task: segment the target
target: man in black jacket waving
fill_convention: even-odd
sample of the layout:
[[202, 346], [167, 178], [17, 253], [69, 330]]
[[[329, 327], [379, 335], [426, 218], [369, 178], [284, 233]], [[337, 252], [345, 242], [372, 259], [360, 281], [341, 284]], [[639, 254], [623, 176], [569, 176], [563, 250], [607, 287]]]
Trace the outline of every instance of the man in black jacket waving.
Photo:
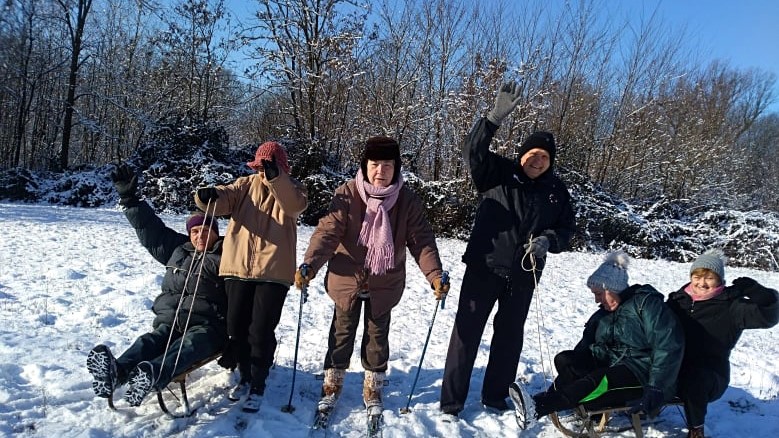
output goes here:
[[496, 302], [499, 306], [493, 322], [494, 331], [481, 394], [482, 403], [488, 408], [499, 411], [510, 409], [507, 401], [509, 385], [514, 381], [523, 343], [524, 324], [528, 313], [535, 285], [530, 259], [543, 259], [548, 251], [556, 253], [567, 249], [575, 228], [575, 217], [569, 192], [561, 180], [552, 173], [557, 146], [551, 133], [539, 131], [529, 135], [518, 150], [519, 162], [489, 151], [489, 145], [502, 120], [513, 111], [520, 99], [520, 88], [515, 82], [503, 85], [489, 114], [476, 122], [464, 144], [464, 160], [469, 164], [474, 184], [482, 198], [463, 259], [467, 266], [462, 283], [457, 314], [447, 354], [440, 401], [441, 410], [446, 414], [457, 416], [464, 406], [476, 357], [487, 320]]
[[218, 353], [223, 349], [227, 338], [225, 321], [226, 301], [223, 279], [218, 276], [221, 254], [221, 241], [216, 220], [199, 212], [189, 217], [186, 224], [188, 234], [181, 234], [166, 226], [145, 201], [141, 201], [136, 194], [137, 178], [127, 166], [121, 166], [111, 174], [126, 216], [142, 244], [155, 259], [167, 267], [161, 286], [162, 293], [156, 297], [152, 309], [156, 316], [152, 324], [153, 330], [140, 336], [121, 356], [115, 359], [107, 345], [100, 344], [91, 350], [87, 359], [87, 367], [93, 378], [93, 388], [97, 397], [112, 398], [115, 387], [128, 383], [124, 399], [132, 406], [139, 406], [146, 395], [154, 388], [164, 388], [174, 377], [194, 364]]

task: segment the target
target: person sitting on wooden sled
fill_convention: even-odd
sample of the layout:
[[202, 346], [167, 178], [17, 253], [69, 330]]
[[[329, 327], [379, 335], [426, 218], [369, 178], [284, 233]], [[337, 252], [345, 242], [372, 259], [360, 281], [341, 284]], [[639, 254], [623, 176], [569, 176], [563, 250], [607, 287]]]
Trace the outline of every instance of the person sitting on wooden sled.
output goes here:
[[663, 405], [675, 395], [675, 385], [684, 349], [684, 334], [675, 316], [665, 304], [663, 295], [650, 285], [628, 285], [627, 267], [629, 259], [626, 253], [620, 251], [608, 254], [603, 263], [586, 281], [600, 308], [590, 318], [585, 326], [582, 338], [574, 349], [558, 353], [554, 360], [558, 375], [551, 387], [530, 397], [520, 381], [510, 384], [509, 393], [517, 408], [519, 426], [529, 427], [538, 419], [551, 413], [584, 405], [589, 408], [624, 406], [631, 406], [630, 413], [643, 412], [652, 417], [656, 416]]
[[225, 318], [227, 303], [223, 279], [218, 276], [222, 247], [217, 221], [211, 216], [200, 212], [193, 213], [186, 222], [187, 234], [179, 233], [165, 225], [146, 202], [139, 199], [136, 193], [137, 177], [129, 167], [122, 165], [111, 174], [127, 219], [135, 230], [140, 242], [155, 259], [167, 267], [161, 286], [162, 292], [155, 300], [152, 309], [156, 316], [152, 324], [153, 330], [140, 336], [121, 356], [115, 359], [108, 346], [99, 344], [88, 353], [87, 368], [93, 378], [92, 386], [97, 397], [112, 399], [115, 388], [128, 383], [124, 398], [132, 406], [138, 406], [153, 388], [164, 388], [173, 378], [193, 365], [217, 354], [224, 349], [227, 338]]

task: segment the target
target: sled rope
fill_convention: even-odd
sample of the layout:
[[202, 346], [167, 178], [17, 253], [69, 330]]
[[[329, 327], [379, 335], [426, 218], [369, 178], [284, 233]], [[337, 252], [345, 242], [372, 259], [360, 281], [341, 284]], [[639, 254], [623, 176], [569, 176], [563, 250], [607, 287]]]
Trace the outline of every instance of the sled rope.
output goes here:
[[[197, 259], [198, 251], [195, 249], [187, 274], [181, 295], [176, 310], [172, 326], [163, 356], [163, 360], [160, 366], [160, 369], [155, 380], [155, 384], [159, 380], [165, 365], [164, 359], [167, 355], [172, 341], [173, 333], [176, 327], [183, 302], [186, 298], [187, 287], [193, 271], [193, 268]], [[192, 298], [181, 338], [185, 336], [190, 322], [191, 316], [198, 290], [205, 259], [205, 250], [201, 258], [201, 262], [198, 269], [194, 292], [192, 294]], [[215, 219], [216, 203], [215, 199], [212, 208], [211, 200], [209, 200], [206, 207], [205, 214], [209, 218], [209, 211], [211, 211], [209, 226], [211, 228]], [[176, 370], [183, 346], [183, 342], [179, 342], [179, 346], [173, 366], [173, 373]], [[210, 232], [206, 241], [206, 248], [208, 247]]]
[[[540, 291], [538, 285], [538, 272], [543, 271], [544, 263], [540, 263], [532, 253], [525, 253], [521, 261], [521, 266], [524, 271], [533, 273], [534, 285], [534, 293], [536, 294], [535, 307], [537, 321], [536, 330], [538, 338], [538, 344], [540, 360], [544, 382], [549, 378], [553, 379], [553, 371], [554, 367], [550, 365], [550, 371], [548, 376], [546, 371], [547, 361], [551, 362], [551, 354], [549, 348], [549, 343], [543, 342], [542, 331], [546, 331], [545, 323], [542, 311], [540, 307]], [[532, 245], [533, 235], [531, 234], [528, 241], [528, 245]], [[526, 267], [526, 259], [529, 260], [530, 267]]]

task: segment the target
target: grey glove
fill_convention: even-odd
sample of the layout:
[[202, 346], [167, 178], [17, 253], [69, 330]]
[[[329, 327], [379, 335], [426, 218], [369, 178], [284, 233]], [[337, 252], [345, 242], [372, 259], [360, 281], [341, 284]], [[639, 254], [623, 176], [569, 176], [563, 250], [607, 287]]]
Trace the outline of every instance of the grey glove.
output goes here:
[[549, 241], [547, 237], [543, 236], [539, 236], [532, 239], [530, 243], [524, 244], [523, 248], [524, 248], [527, 254], [531, 254], [537, 258], [544, 258], [549, 248]]
[[493, 108], [486, 116], [489, 121], [496, 125], [500, 125], [503, 119], [511, 113], [517, 105], [520, 99], [520, 86], [515, 82], [511, 82], [503, 84], [496, 97], [495, 103]]

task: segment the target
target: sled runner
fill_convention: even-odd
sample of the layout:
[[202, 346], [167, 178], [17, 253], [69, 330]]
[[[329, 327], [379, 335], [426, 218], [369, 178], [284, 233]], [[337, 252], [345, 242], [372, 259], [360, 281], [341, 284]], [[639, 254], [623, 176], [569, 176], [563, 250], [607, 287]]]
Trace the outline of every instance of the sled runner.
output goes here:
[[[220, 352], [212, 356], [195, 363], [189, 368], [176, 376], [171, 380], [170, 384], [177, 383], [179, 384], [181, 395], [180, 403], [183, 402], [184, 413], [172, 413], [167, 407], [162, 394], [162, 389], [156, 389], [158, 402], [162, 411], [173, 418], [181, 418], [193, 416], [195, 410], [191, 409], [187, 395], [186, 388], [186, 377], [192, 372], [220, 357], [222, 353]], [[169, 392], [178, 400], [179, 399], [172, 390], [168, 387]]]
[[[589, 409], [580, 404], [571, 414], [563, 417], [557, 412], [550, 414], [550, 418], [555, 427], [566, 436], [577, 438], [596, 438], [605, 433], [611, 434], [624, 432], [633, 429], [636, 438], [643, 438], [642, 420], [640, 414], [628, 414], [630, 407], [626, 406], [620, 407]], [[629, 424], [609, 425], [610, 419], [618, 414], [629, 416]], [[682, 401], [676, 398], [665, 405], [661, 410], [673, 405], [682, 405]]]

